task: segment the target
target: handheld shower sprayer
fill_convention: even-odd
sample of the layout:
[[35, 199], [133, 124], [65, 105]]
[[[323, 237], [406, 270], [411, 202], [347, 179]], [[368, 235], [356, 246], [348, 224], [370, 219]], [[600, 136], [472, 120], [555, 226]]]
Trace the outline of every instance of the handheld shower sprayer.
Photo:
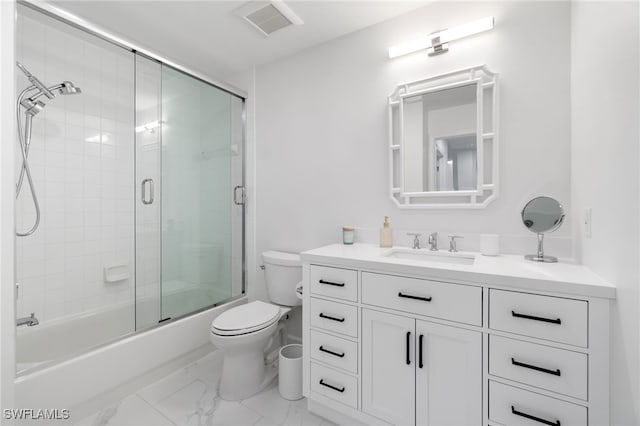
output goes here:
[[[22, 159], [22, 165], [16, 185], [16, 199], [20, 194], [24, 178], [26, 176], [34, 206], [36, 215], [35, 221], [32, 227], [26, 232], [20, 232], [16, 231], [16, 235], [22, 237], [28, 236], [34, 233], [39, 226], [41, 214], [39, 204], [31, 174], [28, 159], [31, 140], [33, 117], [43, 110], [46, 104], [37, 98], [44, 96], [50, 100], [56, 98], [56, 92], [62, 95], [77, 94], [81, 93], [81, 89], [77, 87], [70, 81], [64, 81], [61, 83], [53, 86], [47, 87], [36, 77], [28, 71], [26, 67], [19, 62], [16, 62], [16, 66], [23, 72], [31, 84], [21, 92], [18, 96], [16, 104], [16, 114], [18, 130], [18, 138]], [[23, 125], [21, 117], [21, 107], [24, 108], [25, 122], [23, 131]], [[32, 95], [27, 97], [27, 93]]]

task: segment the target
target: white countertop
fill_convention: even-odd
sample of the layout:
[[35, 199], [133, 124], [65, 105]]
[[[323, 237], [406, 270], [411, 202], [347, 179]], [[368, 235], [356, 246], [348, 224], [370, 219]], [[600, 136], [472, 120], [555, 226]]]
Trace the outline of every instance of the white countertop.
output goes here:
[[461, 281], [490, 285], [499, 287], [536, 290], [574, 295], [615, 299], [616, 295], [616, 288], [583, 265], [568, 263], [561, 260], [557, 263], [541, 263], [525, 260], [523, 255], [484, 256], [477, 253], [460, 252], [460, 254], [475, 255], [475, 262], [471, 265], [445, 264], [387, 257], [383, 256], [391, 248], [381, 248], [374, 244], [357, 243], [353, 245], [334, 244], [303, 252], [301, 256], [303, 261], [345, 267], [365, 269], [398, 274], [419, 275], [434, 279]]

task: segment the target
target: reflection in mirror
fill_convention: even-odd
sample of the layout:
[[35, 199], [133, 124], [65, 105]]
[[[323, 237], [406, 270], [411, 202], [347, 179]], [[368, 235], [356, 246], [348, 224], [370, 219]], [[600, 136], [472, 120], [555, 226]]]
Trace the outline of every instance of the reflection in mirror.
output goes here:
[[403, 105], [403, 150], [404, 190], [408, 193], [442, 191], [476, 190], [477, 186], [477, 86], [475, 82], [457, 87], [434, 91], [405, 98]]

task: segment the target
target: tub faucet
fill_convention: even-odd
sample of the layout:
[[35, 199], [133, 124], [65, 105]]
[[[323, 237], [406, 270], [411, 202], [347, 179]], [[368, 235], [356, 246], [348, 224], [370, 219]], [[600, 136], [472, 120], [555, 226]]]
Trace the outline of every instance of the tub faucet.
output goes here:
[[26, 325], [30, 327], [38, 325], [39, 323], [38, 319], [35, 317], [35, 313], [32, 312], [29, 317], [18, 318], [16, 321], [16, 326], [19, 327], [25, 325]]
[[429, 249], [432, 251], [437, 251], [438, 249], [438, 234], [439, 233], [435, 232], [431, 234], [430, 234], [428, 238]]

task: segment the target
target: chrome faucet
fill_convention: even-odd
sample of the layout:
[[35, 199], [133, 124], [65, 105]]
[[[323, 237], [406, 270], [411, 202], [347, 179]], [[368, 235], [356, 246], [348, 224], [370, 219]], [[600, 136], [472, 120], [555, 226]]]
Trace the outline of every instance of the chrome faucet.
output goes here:
[[457, 245], [456, 238], [464, 238], [464, 237], [456, 235], [451, 235], [449, 236], [450, 240], [450, 244], [449, 251], [453, 253], [458, 251], [457, 249]]
[[413, 249], [420, 249], [420, 241], [419, 237], [422, 235], [419, 233], [407, 233], [407, 235], [414, 236], [413, 245]]
[[428, 238], [429, 249], [432, 251], [437, 251], [438, 249], [438, 234], [439, 233], [435, 232], [431, 234], [430, 234]]
[[16, 326], [19, 327], [25, 325], [29, 327], [35, 326], [39, 324], [39, 320], [35, 317], [35, 313], [32, 312], [29, 317], [18, 318], [16, 321]]

